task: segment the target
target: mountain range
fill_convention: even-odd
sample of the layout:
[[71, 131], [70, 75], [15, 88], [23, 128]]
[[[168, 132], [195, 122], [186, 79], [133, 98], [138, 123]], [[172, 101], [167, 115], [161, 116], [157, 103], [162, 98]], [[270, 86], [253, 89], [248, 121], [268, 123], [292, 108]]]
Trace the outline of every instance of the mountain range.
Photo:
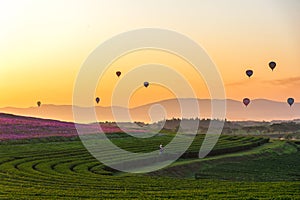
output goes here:
[[[247, 107], [242, 103], [236, 100], [226, 99], [226, 119], [233, 121], [245, 121], [249, 120], [260, 121], [285, 120], [300, 119], [300, 103], [295, 103], [291, 106], [284, 102], [279, 102], [263, 99], [258, 99], [252, 100], [250, 104]], [[181, 118], [181, 108], [178, 99], [168, 99], [128, 109], [124, 107], [117, 107], [119, 106], [109, 107], [95, 106], [95, 109], [98, 121], [124, 121], [129, 121], [127, 114], [129, 111], [132, 121], [155, 122], [164, 119]], [[39, 107], [18, 108], [12, 107], [8, 107], [0, 108], [0, 112], [35, 117], [61, 120], [64, 121], [74, 121], [72, 105], [57, 105], [45, 104]], [[200, 115], [197, 115], [197, 113], [192, 105], [193, 99], [180, 99], [180, 102], [184, 109], [184, 118], [211, 118], [211, 101], [222, 101], [220, 100], [197, 99], [200, 111]], [[76, 109], [83, 110], [87, 108], [75, 106]], [[117, 118], [113, 116], [113, 112], [116, 113]], [[86, 118], [88, 123], [89, 116], [87, 116]]]

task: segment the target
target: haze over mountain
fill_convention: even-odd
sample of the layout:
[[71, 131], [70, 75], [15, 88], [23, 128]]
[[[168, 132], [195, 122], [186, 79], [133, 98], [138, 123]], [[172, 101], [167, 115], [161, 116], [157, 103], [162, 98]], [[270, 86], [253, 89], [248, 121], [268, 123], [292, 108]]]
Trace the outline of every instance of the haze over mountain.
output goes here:
[[[227, 104], [226, 119], [233, 121], [251, 120], [260, 121], [284, 120], [299, 119], [300, 117], [300, 103], [295, 103], [291, 108], [287, 103], [261, 99], [252, 100], [250, 104], [246, 107], [239, 101], [229, 99], [225, 101]], [[129, 109], [132, 121], [138, 121], [153, 122], [161, 120], [165, 118], [167, 119], [174, 118], [181, 118], [181, 111], [179, 103], [177, 99], [169, 99]], [[55, 105], [45, 104], [40, 107], [18, 108], [10, 107], [0, 108], [0, 112], [16, 114], [26, 116], [55, 119], [66, 121], [73, 121], [74, 119], [71, 105]], [[98, 121], [116, 121], [129, 121], [125, 114], [128, 113], [127, 108], [119, 107], [109, 107], [95, 106]], [[198, 99], [198, 101], [200, 112], [200, 116], [197, 116], [195, 110], [190, 105], [193, 99], [180, 99], [184, 106], [185, 105], [187, 109], [185, 117], [193, 118], [197, 117], [202, 118], [211, 118], [211, 101], [207, 99]], [[86, 108], [80, 107], [75, 108], [84, 110]], [[116, 113], [117, 118], [114, 117], [113, 112]], [[221, 100], [213, 100], [217, 102]], [[90, 118], [86, 117], [87, 121]]]

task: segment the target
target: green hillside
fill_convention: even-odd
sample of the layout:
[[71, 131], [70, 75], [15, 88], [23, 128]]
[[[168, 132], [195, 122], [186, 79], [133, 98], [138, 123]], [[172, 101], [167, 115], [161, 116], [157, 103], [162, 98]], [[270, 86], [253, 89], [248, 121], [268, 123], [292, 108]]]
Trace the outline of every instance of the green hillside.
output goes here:
[[[283, 141], [267, 142], [264, 138], [235, 136], [222, 136], [210, 156], [204, 159], [193, 158], [193, 153], [198, 151], [203, 136], [198, 136], [188, 151], [187, 154], [167, 168], [147, 174], [130, 174], [111, 171], [90, 155], [77, 138], [64, 138], [65, 142], [59, 138], [55, 138], [12, 141], [2, 142], [0, 146], [0, 199], [33, 199], [86, 198], [90, 199], [111, 198], [148, 198], [152, 199], [165, 198], [181, 198], [226, 199], [230, 198], [245, 199], [299, 199], [299, 165], [299, 145]], [[159, 140], [155, 137], [145, 145], [142, 140], [128, 137], [120, 137], [116, 134], [113, 139], [115, 143], [130, 151], [150, 151], [157, 147], [157, 142], [168, 142], [172, 136], [168, 135], [159, 136]]]

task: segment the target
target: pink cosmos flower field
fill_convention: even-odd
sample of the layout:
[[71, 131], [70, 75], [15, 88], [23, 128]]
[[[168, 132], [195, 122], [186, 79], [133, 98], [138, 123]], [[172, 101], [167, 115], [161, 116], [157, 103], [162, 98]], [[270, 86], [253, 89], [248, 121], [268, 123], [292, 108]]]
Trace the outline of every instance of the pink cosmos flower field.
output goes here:
[[[64, 122], [55, 120], [43, 119], [36, 118], [30, 117], [18, 116], [10, 114], [6, 114], [0, 113], [0, 141], [6, 140], [27, 139], [34, 138], [51, 137], [56, 136], [67, 137], [71, 137], [78, 136], [78, 134], [74, 123], [70, 122]], [[110, 133], [123, 132], [117, 125], [109, 123], [101, 123], [100, 126], [104, 133]], [[85, 129], [87, 133], [92, 134], [99, 132], [99, 124], [83, 124], [79, 125]], [[129, 129], [125, 131], [133, 132], [137, 132], [137, 130]]]

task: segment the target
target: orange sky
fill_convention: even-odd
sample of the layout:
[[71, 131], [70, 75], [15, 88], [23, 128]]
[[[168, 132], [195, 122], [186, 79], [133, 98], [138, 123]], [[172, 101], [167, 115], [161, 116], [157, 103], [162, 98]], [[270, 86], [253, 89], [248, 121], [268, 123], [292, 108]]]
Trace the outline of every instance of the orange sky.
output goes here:
[[[188, 36], [205, 49], [220, 71], [225, 86], [227, 98], [240, 100], [245, 97], [253, 98], [265, 98], [284, 102], [289, 97], [293, 97], [299, 103], [300, 69], [299, 61], [300, 49], [300, 0], [268, 0], [264, 1], [258, 0], [227, 0], [213, 1], [209, 0], [175, 1], [168, 0], [163, 2], [158, 0], [144, 1], [128, 1], [114, 0], [112, 1], [64, 1], [0, 1], [0, 10], [0, 107], [12, 106], [17, 107], [24, 107], [35, 106], [37, 99], [46, 104], [72, 104], [72, 95], [75, 80], [82, 64], [91, 52], [101, 43], [117, 34], [134, 29], [149, 27], [163, 28], [173, 30]], [[109, 106], [113, 87], [118, 81], [114, 74], [117, 69], [122, 71], [124, 76], [131, 69], [144, 63], [158, 63], [170, 66], [180, 73], [189, 81], [199, 98], [209, 98], [209, 93], [202, 78], [193, 72], [192, 68], [183, 60], [166, 52], [145, 50], [126, 55], [115, 61], [110, 67], [101, 81], [95, 95], [101, 97], [101, 105]], [[175, 97], [169, 90], [156, 85], [146, 91], [141, 88], [136, 90], [128, 103], [132, 107], [157, 100]], [[273, 73], [267, 66], [270, 60], [277, 61], [277, 67]], [[250, 79], [246, 77], [245, 70], [249, 68], [254, 70], [254, 75]], [[167, 74], [168, 78], [172, 81], [172, 75]]]

